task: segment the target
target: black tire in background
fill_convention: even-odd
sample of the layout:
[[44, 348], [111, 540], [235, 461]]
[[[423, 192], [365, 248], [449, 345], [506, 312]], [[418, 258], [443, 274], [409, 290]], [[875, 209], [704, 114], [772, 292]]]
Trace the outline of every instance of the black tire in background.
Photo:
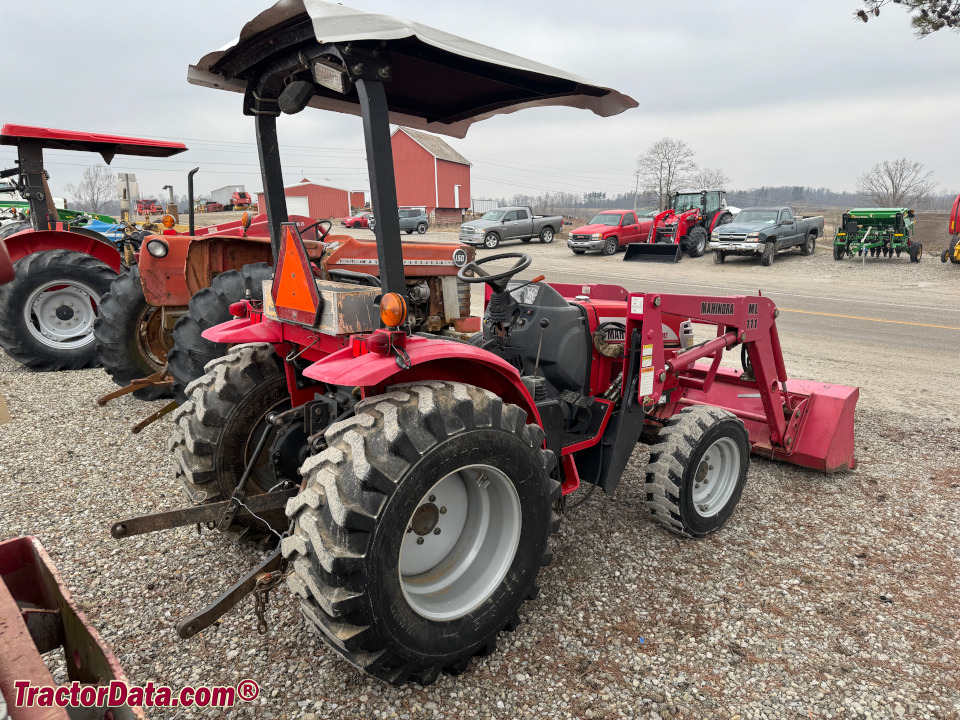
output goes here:
[[[100, 363], [116, 384], [124, 387], [134, 380], [147, 377], [162, 369], [166, 361], [166, 354], [172, 344], [172, 336], [162, 328], [162, 309], [148, 304], [144, 295], [139, 268], [135, 266], [127, 272], [116, 277], [101, 302], [94, 328], [98, 358]], [[169, 385], [140, 388], [132, 393], [137, 399], [152, 400], [173, 396], [173, 392]]]
[[804, 256], [812, 255], [815, 251], [816, 241], [816, 233], [810, 233], [805, 240], [804, 243], [800, 245], [800, 254]]
[[726, 259], [726, 255], [724, 251], [716, 250], [713, 254], [713, 260], [714, 264], [723, 264]]
[[761, 255], [760, 264], [763, 266], [769, 266], [773, 263], [776, 252], [776, 247], [775, 242], [766, 242]]
[[0, 239], [6, 238], [23, 230], [29, 229], [32, 225], [30, 221], [16, 221], [0, 227]]
[[658, 443], [650, 448], [650, 460], [645, 472], [646, 504], [652, 517], [671, 532], [688, 537], [702, 537], [721, 528], [735, 509], [743, 490], [750, 461], [750, 442], [742, 421], [731, 413], [710, 406], [691, 406], [669, 419], [658, 435]]
[[490, 232], [485, 235], [483, 246], [489, 249], [494, 249], [500, 244], [501, 240], [498, 234], [493, 232]]
[[923, 247], [921, 243], [915, 241], [910, 245], [909, 252], [910, 262], [914, 263], [918, 263], [922, 259], [923, 253]]
[[[97, 366], [98, 361], [93, 330], [97, 307], [117, 275], [110, 266], [88, 254], [65, 250], [49, 250], [28, 255], [15, 262], [15, 279], [0, 288], [0, 346], [14, 359], [32, 369], [42, 371], [73, 370]], [[69, 327], [76, 322], [76, 335], [67, 335], [64, 330]]]
[[526, 413], [484, 389], [458, 383], [432, 382], [396, 387], [356, 404], [354, 417], [331, 426], [326, 433], [327, 449], [303, 463], [304, 491], [287, 503], [287, 515], [294, 521], [293, 534], [282, 541], [282, 551], [294, 570], [288, 580], [306, 618], [332, 650], [370, 675], [398, 685], [408, 681], [432, 684], [443, 670], [456, 675], [466, 670], [472, 656], [494, 653], [499, 632], [517, 627], [521, 603], [537, 595], [536, 579], [541, 567], [552, 560], [548, 536], [560, 519], [551, 511], [561, 487], [551, 476], [556, 457], [542, 447], [543, 433], [539, 426], [526, 424]]
[[214, 278], [211, 286], [200, 291], [191, 298], [187, 312], [177, 320], [173, 330], [173, 347], [167, 355], [168, 369], [173, 379], [173, 390], [176, 400], [182, 404], [186, 398], [186, 389], [190, 382], [202, 376], [207, 363], [226, 354], [227, 344], [212, 342], [203, 338], [202, 333], [209, 328], [230, 320], [229, 306], [246, 298], [248, 294], [251, 300], [262, 300], [262, 282], [272, 278], [273, 268], [264, 262], [245, 266], [240, 270], [227, 271]]
[[834, 244], [833, 249], [833, 256], [836, 261], [842, 260], [844, 255], [844, 251], [843, 247], [838, 245]]
[[[192, 503], [197, 504], [229, 500], [247, 465], [267, 424], [266, 417], [270, 412], [281, 412], [290, 408], [291, 403], [282, 362], [270, 344], [260, 343], [235, 347], [208, 367], [208, 372], [190, 386], [187, 398], [173, 414], [174, 430], [167, 446], [173, 456], [175, 474]], [[284, 511], [280, 509], [258, 514], [259, 518], [238, 516], [228, 533], [238, 539], [260, 543], [276, 542], [288, 526]], [[278, 474], [278, 465], [271, 456], [272, 440], [267, 442], [245, 487], [245, 495], [263, 494], [283, 481], [299, 483], [296, 476], [297, 458], [287, 458], [293, 465], [292, 478]], [[302, 450], [305, 456], [306, 438], [304, 434]]]
[[688, 254], [690, 258], [701, 257], [707, 249], [708, 237], [706, 230], [699, 226], [692, 229], [688, 235], [687, 240]]
[[418, 234], [424, 234], [428, 231], [428, 227], [426, 223], [419, 223], [416, 228]]

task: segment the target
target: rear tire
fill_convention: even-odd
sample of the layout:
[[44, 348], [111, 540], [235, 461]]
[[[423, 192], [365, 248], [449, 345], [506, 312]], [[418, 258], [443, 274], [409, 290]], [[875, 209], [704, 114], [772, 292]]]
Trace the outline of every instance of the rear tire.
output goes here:
[[708, 236], [706, 230], [699, 226], [692, 229], [688, 235], [687, 241], [688, 245], [688, 255], [693, 258], [700, 257], [705, 253], [707, 248]]
[[16, 221], [0, 227], [0, 240], [22, 231], [31, 228], [32, 226], [30, 221]]
[[812, 233], [807, 236], [804, 243], [800, 247], [800, 254], [804, 256], [814, 255], [816, 243], [816, 234]]
[[619, 240], [615, 237], [610, 237], [605, 240], [601, 253], [606, 256], [610, 256], [616, 254], [619, 247]]
[[287, 514], [294, 523], [292, 536], [282, 540], [283, 555], [291, 563], [290, 589], [300, 598], [303, 614], [333, 651], [368, 674], [397, 685], [410, 681], [429, 686], [443, 670], [456, 675], [466, 670], [472, 656], [494, 653], [499, 632], [517, 627], [519, 606], [537, 596], [536, 575], [552, 558], [548, 536], [559, 519], [550, 509], [561, 493], [559, 484], [549, 475], [556, 461], [552, 452], [542, 449], [543, 433], [539, 426], [526, 424], [526, 413], [486, 390], [458, 383], [435, 382], [400, 386], [356, 404], [355, 416], [326, 430], [328, 448], [302, 465], [305, 490], [287, 503]]
[[[288, 410], [291, 404], [282, 361], [269, 343], [234, 346], [229, 353], [209, 364], [207, 373], [187, 387], [186, 400], [173, 415], [174, 430], [167, 446], [174, 458], [175, 474], [193, 505], [229, 500], [264, 429], [267, 413]], [[266, 523], [250, 516], [236, 518], [228, 533], [239, 539], [263, 543], [278, 539], [269, 529], [281, 533], [289, 527], [283, 509], [259, 514]], [[254, 495], [266, 492], [283, 480], [298, 484], [299, 477], [278, 477], [269, 440], [262, 453], [262, 459], [247, 481], [246, 495]]]
[[552, 243], [554, 239], [555, 235], [554, 231], [551, 227], [546, 227], [541, 230], [539, 235], [539, 239], [541, 243], [548, 244]]
[[766, 242], [761, 255], [760, 264], [765, 267], [772, 266], [776, 252], [776, 247], [774, 242]]
[[426, 223], [421, 223], [417, 225], [417, 233], [420, 234], [424, 234], [428, 231], [428, 227]]
[[227, 344], [211, 342], [202, 337], [202, 332], [214, 326], [230, 320], [229, 306], [244, 299], [248, 292], [251, 300], [262, 300], [262, 281], [272, 279], [273, 268], [265, 263], [255, 263], [236, 270], [227, 271], [217, 276], [209, 288], [202, 289], [191, 298], [187, 312], [177, 320], [172, 333], [173, 345], [167, 357], [168, 369], [174, 381], [173, 386], [174, 396], [181, 405], [186, 399], [185, 390], [190, 383], [204, 374], [206, 365], [213, 360], [224, 356], [227, 351]]
[[[117, 385], [125, 387], [134, 380], [144, 378], [159, 371], [164, 367], [168, 350], [172, 347], [172, 335], [162, 329], [162, 308], [149, 305], [145, 298], [139, 268], [135, 266], [115, 279], [102, 299], [94, 327], [96, 346], [99, 362]], [[149, 401], [173, 396], [172, 388], [168, 385], [142, 388], [131, 393], [136, 398]]]
[[42, 371], [72, 370], [98, 366], [98, 361], [94, 333], [96, 310], [117, 275], [110, 266], [88, 254], [60, 249], [39, 252], [23, 257], [15, 263], [15, 279], [0, 288], [0, 346], [14, 359], [32, 369]]
[[923, 247], [921, 243], [917, 242], [913, 242], [910, 247], [909, 252], [910, 261], [913, 263], [918, 263], [922, 259], [923, 253]]
[[650, 448], [650, 461], [646, 469], [646, 505], [654, 519], [676, 534], [688, 537], [702, 537], [721, 528], [733, 512], [742, 494], [750, 461], [750, 444], [743, 422], [731, 413], [710, 406], [691, 406], [671, 418], [659, 432], [658, 443]]
[[838, 245], [834, 244], [833, 249], [833, 258], [837, 261], [842, 260], [845, 253], [843, 247]]

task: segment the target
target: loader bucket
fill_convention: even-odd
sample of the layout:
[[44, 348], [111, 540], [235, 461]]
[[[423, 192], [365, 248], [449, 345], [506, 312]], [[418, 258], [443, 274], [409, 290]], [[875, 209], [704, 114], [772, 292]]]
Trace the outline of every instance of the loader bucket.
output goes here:
[[[791, 442], [785, 447], [770, 442], [770, 429], [755, 381], [743, 380], [739, 371], [721, 367], [708, 390], [688, 388], [680, 401], [681, 405], [708, 405], [727, 410], [742, 419], [749, 436], [752, 450], [756, 455], [829, 473], [855, 468], [854, 445], [854, 413], [859, 394], [859, 388], [791, 378], [786, 383], [787, 392], [799, 400], [806, 399], [802, 410], [789, 419], [787, 435]], [[690, 371], [690, 377], [702, 380], [707, 376], [707, 365], [699, 364]]]
[[631, 243], [626, 246], [623, 261], [637, 261], [656, 262], [675, 263], [681, 261], [682, 251], [680, 244], [670, 243]]

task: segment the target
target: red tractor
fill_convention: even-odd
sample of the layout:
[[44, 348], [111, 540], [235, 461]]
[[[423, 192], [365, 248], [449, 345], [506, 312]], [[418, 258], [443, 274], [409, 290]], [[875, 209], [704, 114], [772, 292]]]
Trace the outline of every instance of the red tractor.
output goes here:
[[[333, 651], [369, 674], [393, 683], [432, 683], [441, 672], [462, 673], [474, 655], [492, 653], [500, 632], [517, 626], [522, 603], [537, 596], [538, 570], [551, 560], [550, 540], [568, 498], [582, 483], [613, 494], [640, 439], [651, 446], [645, 476], [646, 514], [676, 534], [700, 538], [721, 528], [732, 514], [745, 484], [751, 453], [831, 473], [853, 467], [856, 388], [787, 379], [776, 325], [777, 309], [769, 298], [661, 295], [602, 285], [554, 285], [520, 278], [532, 259], [524, 253], [505, 253], [466, 263], [456, 274], [462, 283], [487, 286], [482, 331], [467, 339], [411, 330], [390, 137], [390, 122], [461, 136], [477, 120], [532, 105], [573, 105], [606, 117], [638, 104], [614, 90], [405, 21], [314, 2], [299, 16], [280, 3], [248, 23], [233, 46], [207, 55], [189, 70], [192, 83], [245, 91], [245, 109], [255, 120], [276, 271], [260, 302], [240, 301], [229, 308], [235, 319], [203, 333], [210, 341], [235, 345], [188, 388], [171, 441], [176, 469], [194, 507], [114, 523], [112, 535], [123, 538], [166, 527], [207, 523], [232, 533], [278, 541], [278, 548], [212, 604], [179, 624], [180, 638], [193, 637], [250, 592], [258, 594], [258, 619], [265, 632], [265, 595], [285, 577], [307, 619]], [[379, 278], [352, 282], [328, 280], [309, 256], [295, 223], [286, 223], [275, 116], [302, 111], [308, 104], [362, 115], [377, 239]], [[696, 346], [687, 341], [690, 321], [713, 329], [715, 337]], [[723, 351], [740, 347], [745, 370], [720, 368]]]
[[77, 369], [95, 366], [97, 362], [93, 328], [101, 298], [122, 268], [122, 250], [100, 233], [59, 221], [43, 166], [43, 150], [48, 149], [99, 153], [108, 164], [117, 155], [167, 157], [187, 150], [183, 144], [7, 124], [0, 128], [0, 144], [18, 146], [17, 167], [0, 172], [0, 177], [17, 176], [19, 193], [30, 203], [32, 227], [0, 239], [16, 268], [16, 279], [0, 289], [0, 346], [14, 359], [35, 370]]
[[685, 250], [690, 257], [700, 257], [705, 253], [711, 233], [715, 227], [731, 222], [734, 216], [727, 207], [724, 190], [703, 190], [694, 192], [672, 193], [669, 208], [656, 215], [645, 242], [629, 244], [623, 260], [645, 260], [667, 262], [679, 262]]
[[232, 210], [248, 210], [251, 208], [252, 202], [250, 194], [244, 191], [233, 192], [232, 199]]
[[948, 243], [948, 248], [941, 252], [941, 260], [943, 263], [950, 262], [954, 264], [960, 264], [960, 195], [958, 195], [953, 204], [950, 215], [949, 222], [949, 229], [950, 239]]
[[161, 215], [165, 213], [159, 202], [155, 199], [139, 199], [136, 204], [136, 213], [142, 216], [155, 215]]

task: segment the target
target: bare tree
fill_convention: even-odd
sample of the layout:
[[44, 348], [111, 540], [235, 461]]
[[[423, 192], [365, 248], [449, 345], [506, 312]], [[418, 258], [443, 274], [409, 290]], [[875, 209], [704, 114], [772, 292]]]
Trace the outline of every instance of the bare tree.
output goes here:
[[642, 155], [637, 160], [637, 172], [646, 189], [656, 192], [659, 199], [659, 206], [662, 210], [666, 198], [683, 185], [697, 168], [693, 159], [695, 152], [683, 141], [665, 137], [655, 143]]
[[860, 176], [857, 181], [857, 188], [859, 193], [880, 207], [895, 207], [916, 206], [923, 202], [936, 188], [932, 171], [926, 171], [923, 163], [902, 158], [897, 160], [878, 163], [868, 172]]
[[701, 168], [697, 168], [689, 177], [688, 184], [694, 189], [725, 189], [730, 182], [729, 178], [721, 169]]
[[865, 23], [869, 21], [871, 16], [878, 16], [882, 7], [891, 3], [905, 7], [910, 14], [912, 25], [918, 37], [924, 37], [945, 28], [949, 28], [955, 31], [960, 31], [960, 0], [861, 0], [863, 7], [853, 14], [856, 19]]
[[102, 164], [94, 166], [90, 166], [84, 169], [79, 185], [67, 184], [66, 189], [70, 194], [78, 208], [84, 210], [95, 213], [102, 213], [106, 206], [116, 195], [116, 180], [113, 174], [107, 166]]

